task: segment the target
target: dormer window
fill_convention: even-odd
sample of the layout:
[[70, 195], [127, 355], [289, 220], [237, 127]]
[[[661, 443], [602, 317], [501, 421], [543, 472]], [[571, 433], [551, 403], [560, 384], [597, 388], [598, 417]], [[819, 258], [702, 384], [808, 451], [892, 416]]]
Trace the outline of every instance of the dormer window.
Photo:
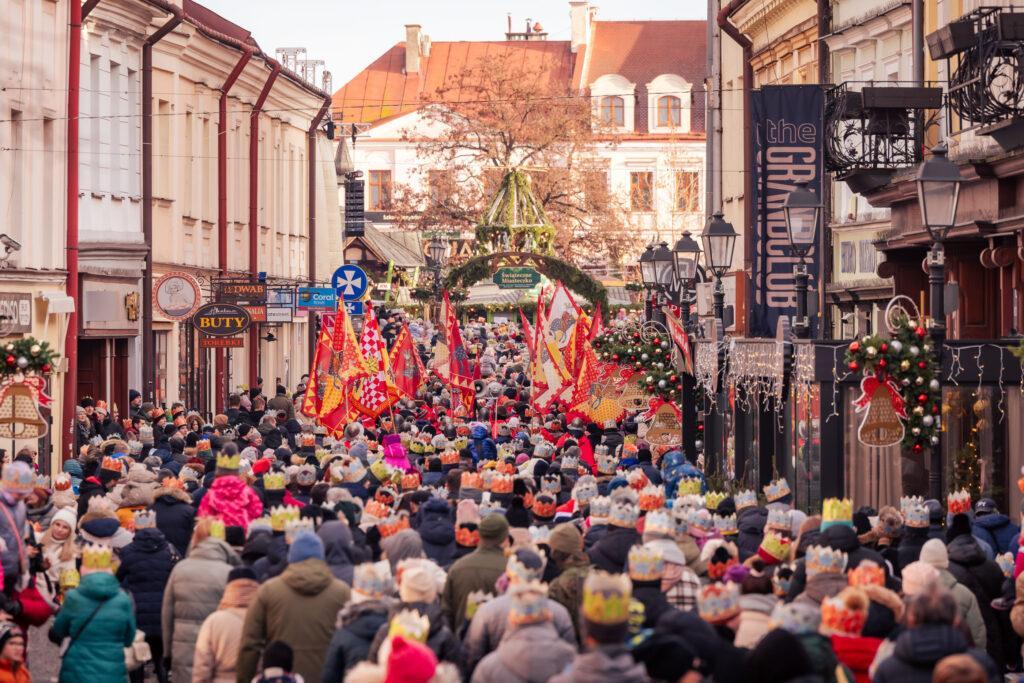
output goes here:
[[662, 74], [647, 84], [648, 98], [648, 125], [651, 132], [665, 132], [688, 133], [691, 129], [691, 111], [692, 85], [682, 77], [674, 74]]
[[601, 120], [605, 125], [624, 126], [624, 101], [622, 97], [616, 96], [606, 96], [601, 99]]
[[681, 122], [681, 101], [679, 97], [673, 96], [663, 96], [658, 99], [657, 114], [657, 125], [660, 127], [664, 126], [679, 127]]

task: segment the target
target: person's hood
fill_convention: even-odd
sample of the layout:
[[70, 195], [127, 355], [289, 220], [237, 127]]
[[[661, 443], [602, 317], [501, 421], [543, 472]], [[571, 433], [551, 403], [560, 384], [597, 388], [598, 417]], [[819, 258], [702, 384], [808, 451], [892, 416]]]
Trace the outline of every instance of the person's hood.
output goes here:
[[855, 671], [867, 671], [874, 659], [882, 640], [878, 638], [866, 637], [850, 637], [833, 635], [831, 638], [833, 649], [840, 661]]
[[131, 546], [141, 552], [149, 554], [158, 552], [167, 547], [167, 542], [163, 533], [158, 528], [145, 528], [135, 532]]
[[771, 594], [762, 594], [752, 593], [750, 594], [741, 595], [740, 600], [740, 607], [742, 611], [749, 611], [770, 614], [778, 603], [778, 598]]
[[576, 657], [572, 665], [572, 680], [576, 683], [609, 683], [647, 681], [646, 670], [643, 664], [635, 662], [630, 652], [624, 646], [609, 646], [594, 649]]
[[805, 588], [805, 594], [819, 604], [826, 598], [835, 596], [845, 588], [848, 584], [848, 580], [846, 574], [823, 573], [808, 576]]
[[820, 543], [834, 549], [850, 553], [859, 548], [860, 544], [855, 529], [845, 525], [834, 525], [820, 532], [819, 539]]
[[471, 437], [474, 439], [484, 439], [489, 437], [490, 435], [488, 428], [483, 425], [477, 425], [471, 429]]
[[922, 668], [931, 668], [941, 659], [949, 655], [967, 651], [967, 644], [964, 636], [951, 625], [941, 624], [928, 624], [906, 630], [897, 638], [893, 654], [906, 662]]
[[965, 566], [974, 566], [982, 564], [987, 561], [987, 556], [978, 542], [973, 536], [967, 535], [963, 535], [955, 538], [947, 544], [947, 548], [949, 560]]
[[432, 603], [414, 602], [397, 602], [392, 605], [388, 617], [389, 621], [403, 610], [412, 609], [416, 610], [421, 616], [426, 616], [430, 623], [430, 628], [428, 634], [428, 639], [438, 633], [447, 623], [446, 619], [439, 603], [436, 601]]
[[229, 545], [221, 539], [211, 537], [206, 539], [190, 549], [187, 554], [187, 558], [192, 559], [199, 559], [219, 561], [235, 566], [239, 563], [237, 556]]
[[95, 601], [102, 601], [107, 600], [113, 597], [119, 592], [120, 588], [119, 584], [116, 578], [111, 574], [103, 572], [96, 572], [83, 576], [76, 590], [80, 592], [85, 596]]
[[348, 454], [362, 462], [365, 465], [369, 464], [367, 454], [368, 450], [368, 446], [366, 442], [359, 441], [352, 444], [352, 445], [348, 450]]
[[1000, 513], [994, 513], [975, 518], [974, 524], [987, 530], [995, 530], [1011, 524], [1011, 520], [1007, 515]]
[[336, 579], [325, 561], [316, 558], [312, 558], [295, 563], [289, 564], [281, 575], [282, 580], [294, 591], [303, 595], [310, 596], [319, 595]]
[[740, 533], [747, 533], [755, 535], [761, 534], [767, 521], [767, 509], [759, 506], [745, 508], [737, 512], [737, 528]]
[[93, 519], [88, 521], [80, 525], [80, 529], [95, 537], [102, 538], [109, 538], [113, 536], [120, 527], [120, 521], [116, 518], [105, 518]]
[[231, 499], [240, 502], [243, 495], [244, 489], [248, 487], [245, 482], [237, 476], [231, 475], [226, 475], [215, 478], [210, 486], [210, 491], [216, 493], [219, 498]]
[[423, 542], [438, 546], [443, 546], [453, 542], [455, 538], [455, 527], [450, 515], [450, 507], [446, 502], [439, 499], [430, 499], [417, 511], [418, 523], [417, 530]]
[[160, 501], [169, 505], [178, 502], [192, 505], [192, 499], [184, 490], [170, 487], [159, 487], [154, 493], [154, 497], [155, 501]]
[[388, 599], [383, 600], [373, 599], [360, 602], [348, 602], [339, 614], [339, 626], [347, 628], [353, 635], [366, 641], [372, 641], [380, 627], [387, 622], [392, 600]]
[[331, 566], [353, 565], [351, 553], [352, 537], [350, 529], [344, 522], [336, 521], [327, 521], [317, 531], [317, 536], [323, 541], [326, 563]]
[[258, 531], [250, 534], [245, 543], [241, 556], [244, 563], [250, 566], [258, 560], [268, 554], [273, 536], [270, 532], [264, 531]]
[[145, 507], [152, 504], [154, 496], [155, 484], [151, 482], [140, 482], [128, 480], [123, 486], [120, 491], [121, 501], [120, 503], [121, 507]]
[[559, 639], [558, 635], [549, 622], [537, 623], [508, 629], [497, 652], [498, 658], [503, 665], [520, 679], [526, 681], [541, 680], [541, 676], [551, 668], [537, 653], [544, 651], [548, 644]]

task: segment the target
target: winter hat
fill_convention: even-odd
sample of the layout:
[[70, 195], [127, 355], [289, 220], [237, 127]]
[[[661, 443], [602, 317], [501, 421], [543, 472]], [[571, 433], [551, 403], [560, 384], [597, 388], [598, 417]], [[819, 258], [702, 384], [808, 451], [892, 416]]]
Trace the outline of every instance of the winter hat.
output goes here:
[[0, 622], [0, 649], [1, 651], [12, 638], [20, 638], [24, 641], [24, 636], [21, 631], [13, 622], [7, 621], [3, 622]]
[[745, 663], [746, 679], [749, 683], [784, 683], [788, 681], [807, 680], [814, 680], [815, 671], [813, 662], [796, 636], [784, 630], [773, 630], [768, 633], [746, 657]]
[[72, 507], [67, 507], [58, 509], [51, 520], [51, 525], [57, 521], [65, 522], [73, 532], [75, 530], [77, 523], [77, 518], [76, 509]]
[[906, 566], [902, 572], [902, 585], [904, 595], [913, 595], [940, 581], [939, 571], [933, 566], [922, 561], [915, 561]]
[[509, 531], [509, 524], [505, 517], [498, 514], [493, 513], [484, 517], [481, 521], [478, 528], [481, 540], [491, 541], [495, 545], [499, 544], [507, 538]]
[[476, 502], [470, 499], [460, 500], [456, 508], [456, 524], [472, 523], [477, 524], [480, 520], [480, 516]]
[[257, 576], [251, 567], [243, 566], [233, 568], [229, 573], [227, 579], [227, 583], [237, 580], [243, 579], [257, 581]]
[[322, 542], [318, 536], [311, 531], [304, 530], [296, 534], [289, 548], [288, 559], [289, 564], [293, 564], [310, 559], [315, 559], [324, 560], [324, 547]]
[[852, 637], [860, 637], [868, 616], [869, 602], [868, 596], [861, 589], [854, 587], [846, 587], [838, 595], [824, 599], [821, 606], [821, 617], [820, 632], [825, 635], [834, 635]]
[[264, 648], [263, 663], [264, 668], [280, 668], [287, 672], [292, 670], [294, 658], [294, 652], [289, 644], [281, 640], [273, 640]]
[[929, 539], [922, 547], [920, 553], [919, 560], [938, 569], [947, 569], [949, 565], [948, 551], [944, 543], [939, 539]]
[[433, 652], [425, 645], [397, 634], [391, 640], [391, 648], [387, 660], [386, 675], [382, 683], [426, 683], [434, 677], [438, 664], [437, 659]]
[[579, 530], [574, 524], [568, 523], [564, 523], [556, 526], [549, 537], [548, 544], [549, 548], [553, 551], [558, 551], [568, 554], [572, 554], [582, 550], [582, 535]]
[[423, 567], [414, 565], [410, 567], [404, 567], [399, 576], [399, 598], [406, 603], [433, 603], [437, 596], [437, 587], [432, 575]]
[[955, 538], [965, 535], [971, 535], [971, 523], [969, 517], [965, 514], [960, 513], [953, 516], [952, 522], [946, 532], [946, 536], [947, 542], [951, 541]]
[[697, 656], [692, 647], [679, 636], [667, 633], [655, 633], [644, 641], [633, 650], [633, 655], [636, 661], [643, 663], [649, 676], [655, 680], [674, 681], [681, 680], [687, 673], [694, 670]]

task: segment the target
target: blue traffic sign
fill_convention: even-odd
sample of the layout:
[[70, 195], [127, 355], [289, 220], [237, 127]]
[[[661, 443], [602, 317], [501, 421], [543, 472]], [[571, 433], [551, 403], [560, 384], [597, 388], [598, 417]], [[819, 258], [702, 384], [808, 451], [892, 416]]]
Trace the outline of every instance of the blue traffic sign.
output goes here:
[[347, 302], [359, 300], [366, 292], [368, 285], [368, 280], [364, 271], [356, 265], [343, 265], [337, 269], [332, 276], [332, 285], [342, 299]]
[[348, 315], [364, 315], [364, 302], [360, 301], [346, 301], [344, 304], [345, 310]]

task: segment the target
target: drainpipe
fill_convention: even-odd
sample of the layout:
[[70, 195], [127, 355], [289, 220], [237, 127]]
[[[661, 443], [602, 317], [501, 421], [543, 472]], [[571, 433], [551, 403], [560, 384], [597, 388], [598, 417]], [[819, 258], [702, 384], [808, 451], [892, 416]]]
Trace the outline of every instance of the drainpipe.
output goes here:
[[[752, 148], [753, 138], [751, 103], [751, 94], [753, 83], [753, 70], [751, 65], [752, 53], [752, 42], [729, 21], [729, 17], [746, 4], [749, 0], [732, 0], [717, 15], [718, 26], [742, 48], [743, 60], [743, 155], [744, 179], [743, 183], [744, 203], [744, 269], [747, 273], [751, 272], [753, 261], [753, 231], [754, 225]], [[752, 298], [751, 287], [745, 287], [745, 310], [749, 311]], [[746, 321], [741, 322], [745, 330]], [[738, 319], [735, 324], [741, 325]]]
[[151, 0], [151, 3], [172, 15], [161, 27], [144, 42], [142, 52], [142, 94], [142, 223], [144, 242], [146, 247], [142, 291], [142, 384], [143, 402], [155, 402], [155, 351], [153, 327], [153, 304], [152, 300], [153, 276], [152, 242], [153, 222], [153, 183], [152, 152], [153, 132], [152, 109], [152, 47], [183, 21], [183, 13], [179, 7], [157, 0]]
[[[308, 168], [307, 172], [308, 180], [308, 218], [307, 265], [308, 279], [311, 286], [316, 284], [316, 220], [315, 216], [316, 208], [316, 197], [317, 129], [328, 112], [332, 102], [332, 97], [327, 95], [321, 108], [312, 121], [308, 130], [307, 151]], [[309, 359], [311, 363], [317, 339], [314, 321], [315, 312], [311, 312], [308, 321], [308, 339]]]
[[[267, 62], [271, 65], [272, 69], [253, 107], [250, 117], [249, 153], [249, 273], [255, 278], [258, 273], [257, 261], [258, 255], [259, 226], [258, 221], [258, 155], [259, 115], [272, 87], [281, 71], [281, 64], [275, 60], [267, 58]], [[258, 367], [259, 327], [254, 325], [250, 327], [249, 337], [248, 372], [250, 382], [254, 383], [259, 373]]]
[[[822, 250], [818, 284], [819, 334], [821, 338], [832, 338], [832, 307], [825, 304], [825, 284], [831, 281], [833, 268], [832, 260], [826, 256], [832, 253], [832, 233], [828, 228], [830, 224], [833, 195], [833, 185], [826, 172], [821, 179], [821, 197], [822, 205], [820, 246]], [[817, 15], [818, 83], [824, 85], [832, 82], [829, 47], [823, 37], [831, 33], [831, 15], [829, 0], [817, 0]], [[823, 120], [822, 125], [823, 136], [825, 128]]]
[[923, 0], [913, 0], [912, 5], [912, 49], [913, 53], [912, 62], [914, 87], [924, 87], [924, 4]]

